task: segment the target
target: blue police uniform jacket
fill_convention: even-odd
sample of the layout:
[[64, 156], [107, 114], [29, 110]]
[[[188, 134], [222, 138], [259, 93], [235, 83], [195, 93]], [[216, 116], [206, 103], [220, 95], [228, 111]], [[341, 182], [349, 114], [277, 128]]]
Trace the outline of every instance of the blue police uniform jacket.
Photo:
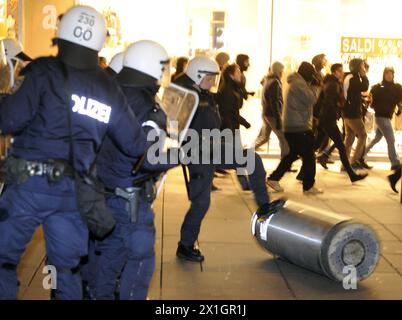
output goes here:
[[[136, 176], [131, 175], [134, 165], [138, 162], [140, 157], [132, 157], [120, 151], [111, 139], [106, 138], [99, 155], [97, 159], [97, 174], [99, 179], [110, 189], [121, 188], [128, 188], [132, 187], [134, 182], [138, 179], [153, 172], [164, 172], [176, 165], [164, 164], [151, 165], [145, 160], [143, 167]], [[141, 87], [131, 87], [122, 86], [122, 89], [127, 99], [130, 108], [142, 125], [150, 119], [150, 115], [154, 112], [156, 107], [155, 96], [157, 92], [157, 88]], [[143, 128], [145, 134], [149, 130]], [[151, 141], [147, 144], [150, 145]]]
[[[66, 92], [64, 76], [58, 58], [52, 57], [38, 59], [29, 64], [23, 73], [25, 78], [20, 88], [13, 94], [8, 96], [1, 101], [0, 110], [0, 129], [3, 134], [9, 134], [13, 136], [13, 143], [10, 151], [10, 155], [28, 160], [46, 162], [49, 158], [69, 160], [69, 141], [68, 112], [66, 105], [67, 94], [72, 112], [72, 127], [76, 162], [74, 166], [77, 171], [88, 172], [95, 159], [105, 137], [114, 141], [115, 145], [122, 153], [134, 157], [139, 157], [145, 152], [146, 144], [146, 138], [140, 124], [128, 106], [125, 96], [114, 80], [101, 68], [82, 70], [67, 66], [69, 77], [69, 93]], [[22, 187], [32, 190], [41, 190], [47, 193], [60, 193], [53, 186], [48, 184], [46, 180], [35, 177], [30, 179]]]

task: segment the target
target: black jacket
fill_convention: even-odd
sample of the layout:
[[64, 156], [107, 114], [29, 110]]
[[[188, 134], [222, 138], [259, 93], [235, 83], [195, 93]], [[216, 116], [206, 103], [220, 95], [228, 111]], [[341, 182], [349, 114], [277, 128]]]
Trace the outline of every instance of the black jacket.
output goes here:
[[346, 76], [344, 83], [344, 89], [346, 92], [346, 97], [345, 95], [346, 101], [345, 106], [343, 110], [343, 117], [347, 119], [361, 119], [363, 116], [363, 104], [362, 93], [368, 91], [369, 87], [369, 81], [366, 76], [362, 77], [358, 74], [350, 74]]
[[233, 131], [240, 128], [240, 125], [247, 127], [251, 126], [244, 118], [240, 116], [240, 109], [243, 103], [243, 96], [240, 94], [239, 89], [240, 85], [236, 83], [230, 78], [224, 80], [218, 93], [216, 97], [222, 122], [221, 129], [229, 129]]
[[372, 87], [371, 93], [373, 98], [372, 107], [375, 111], [375, 117], [382, 117], [392, 119], [395, 109], [396, 105], [402, 102], [402, 86], [396, 83], [383, 81], [383, 82], [376, 85]]
[[323, 83], [324, 87], [319, 99], [318, 103], [320, 107], [319, 109], [320, 111], [318, 116], [320, 125], [328, 125], [326, 124], [335, 125], [340, 115], [340, 107], [342, 99], [342, 86], [338, 79], [333, 75], [328, 75], [324, 78]]
[[264, 85], [263, 89], [262, 100], [263, 113], [265, 117], [270, 118], [274, 118], [279, 127], [282, 123], [283, 101], [283, 96], [282, 85], [281, 80], [274, 76], [268, 76], [265, 80], [263, 84]]

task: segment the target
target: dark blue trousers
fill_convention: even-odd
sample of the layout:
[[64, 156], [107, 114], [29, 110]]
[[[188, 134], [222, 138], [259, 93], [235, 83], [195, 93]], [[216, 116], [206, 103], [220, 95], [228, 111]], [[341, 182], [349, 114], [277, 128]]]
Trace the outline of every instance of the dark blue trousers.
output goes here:
[[[55, 298], [65, 300], [82, 300], [81, 278], [78, 269], [80, 258], [87, 255], [88, 230], [77, 210], [73, 182], [69, 180], [63, 182], [62, 187], [71, 190], [70, 196], [64, 195], [52, 195], [41, 193], [40, 189], [34, 192], [24, 189], [24, 185], [10, 185], [0, 199], [0, 299], [17, 299], [17, 276], [15, 268], [19, 263], [20, 259], [37, 228], [42, 225], [44, 231], [48, 264], [54, 266], [57, 272]], [[58, 186], [56, 184], [53, 188], [57, 190]]]
[[[197, 239], [200, 232], [202, 222], [210, 206], [211, 200], [211, 188], [215, 170], [218, 169], [224, 169], [228, 170], [243, 167], [237, 163], [231, 164], [226, 163], [221, 165], [190, 165], [188, 166], [190, 178], [188, 189], [191, 206], [185, 217], [184, 221], [181, 228], [181, 238], [180, 243], [185, 246], [193, 246]], [[255, 200], [258, 206], [261, 206], [269, 202], [269, 196], [266, 185], [266, 172], [261, 157], [254, 152], [253, 156], [255, 161], [255, 169], [252, 173], [248, 175], [250, 186], [253, 192]]]
[[98, 241], [96, 245], [96, 249], [100, 254], [94, 262], [98, 265], [89, 269], [96, 270], [95, 285], [93, 289], [95, 299], [100, 300], [113, 300], [116, 288], [116, 282], [121, 273], [120, 292], [120, 300], [145, 300], [155, 268], [155, 237], [154, 214], [151, 207], [148, 203], [141, 203], [139, 213], [138, 221], [134, 225], [130, 222], [128, 213], [126, 210], [126, 200], [119, 198], [113, 197], [107, 200], [108, 205], [112, 210], [117, 223], [116, 228], [112, 234], [102, 241]]

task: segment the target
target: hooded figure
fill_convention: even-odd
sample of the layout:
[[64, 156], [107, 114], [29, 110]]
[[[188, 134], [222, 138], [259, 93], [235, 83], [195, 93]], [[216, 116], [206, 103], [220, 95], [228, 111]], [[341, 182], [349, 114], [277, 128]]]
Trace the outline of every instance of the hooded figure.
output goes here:
[[400, 161], [399, 156], [395, 148], [395, 136], [391, 121], [393, 117], [395, 110], [398, 104], [398, 115], [401, 111], [402, 103], [402, 86], [399, 84], [394, 82], [394, 76], [395, 72], [392, 67], [385, 67], [383, 75], [383, 81], [375, 86], [371, 89], [372, 101], [372, 107], [375, 111], [376, 133], [375, 138], [370, 143], [365, 150], [364, 156], [366, 156], [375, 145], [384, 137], [386, 139], [388, 147], [388, 154], [391, 164], [391, 170], [397, 170], [400, 166]]
[[283, 64], [279, 62], [274, 62], [271, 67], [268, 75], [263, 81], [263, 92], [262, 96], [263, 116], [263, 126], [256, 141], [256, 147], [259, 147], [269, 141], [269, 136], [271, 129], [276, 134], [280, 142], [281, 154], [281, 158], [288, 154], [289, 150], [289, 147], [282, 131], [283, 95], [281, 77], [282, 79], [284, 68], [285, 68]]
[[239, 94], [240, 94], [242, 98], [242, 102], [240, 106], [241, 109], [243, 106], [243, 100], [247, 100], [250, 95], [253, 96], [256, 94], [253, 92], [248, 92], [246, 88], [247, 80], [244, 73], [248, 71], [250, 64], [249, 62], [250, 58], [248, 55], [243, 54], [239, 54], [236, 58], [236, 63], [239, 67], [241, 72], [241, 80], [239, 88]]
[[269, 186], [279, 193], [284, 191], [279, 182], [290, 169], [293, 163], [300, 157], [303, 162], [303, 190], [305, 194], [317, 195], [322, 193], [323, 191], [314, 187], [316, 171], [314, 147], [314, 135], [312, 130], [313, 124], [313, 106], [317, 100], [316, 92], [312, 88], [311, 84], [314, 80], [315, 69], [309, 62], [303, 62], [300, 66], [298, 72], [289, 75], [288, 80], [289, 85], [283, 118], [283, 129], [289, 148], [289, 154], [284, 157], [275, 171], [272, 173], [267, 182]]
[[356, 136], [358, 137], [358, 141], [353, 158], [350, 160], [354, 169], [362, 169], [363, 167], [368, 168], [368, 165], [364, 163], [361, 159], [364, 154], [365, 145], [367, 139], [367, 135], [363, 119], [363, 99], [362, 94], [368, 91], [369, 85], [369, 81], [366, 75], [366, 71], [364, 61], [361, 59], [351, 59], [349, 66], [351, 74], [347, 75], [345, 78], [343, 88], [346, 102], [342, 112], [344, 120], [346, 134], [345, 143], [348, 157], [349, 156]]
[[311, 84], [314, 80], [315, 71], [314, 66], [307, 62], [303, 62], [299, 68], [298, 72], [291, 74], [288, 78], [289, 87], [286, 106], [285, 104], [283, 126], [285, 132], [301, 132], [309, 130], [312, 130], [313, 122], [313, 106], [317, 99], [315, 91], [311, 88]]

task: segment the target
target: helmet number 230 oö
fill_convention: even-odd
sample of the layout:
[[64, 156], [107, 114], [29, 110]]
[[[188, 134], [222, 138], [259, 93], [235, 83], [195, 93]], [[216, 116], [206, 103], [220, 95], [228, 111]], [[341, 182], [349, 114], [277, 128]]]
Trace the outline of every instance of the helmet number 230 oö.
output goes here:
[[[75, 27], [74, 32], [74, 36], [77, 38], [81, 38], [86, 41], [90, 41], [91, 40], [93, 35], [92, 30], [88, 27], [85, 31], [82, 26], [79, 25]], [[82, 13], [80, 16], [78, 21], [80, 24], [87, 25], [92, 28], [95, 24], [95, 17]]]

